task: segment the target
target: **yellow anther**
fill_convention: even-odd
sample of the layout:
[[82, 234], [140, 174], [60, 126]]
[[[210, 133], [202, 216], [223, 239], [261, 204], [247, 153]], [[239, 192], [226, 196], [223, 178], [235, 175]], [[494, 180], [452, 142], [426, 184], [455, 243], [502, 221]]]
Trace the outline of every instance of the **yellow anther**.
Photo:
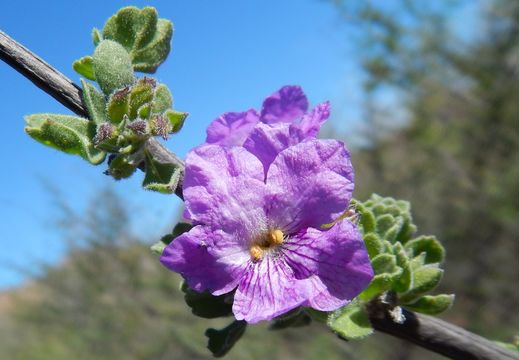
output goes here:
[[283, 239], [284, 235], [282, 231], [278, 229], [277, 229], [269, 232], [268, 237], [269, 243], [272, 245], [279, 245], [283, 243]]
[[250, 249], [250, 254], [251, 256], [254, 261], [258, 261], [262, 259], [263, 255], [263, 251], [261, 247], [258, 245], [253, 245]]

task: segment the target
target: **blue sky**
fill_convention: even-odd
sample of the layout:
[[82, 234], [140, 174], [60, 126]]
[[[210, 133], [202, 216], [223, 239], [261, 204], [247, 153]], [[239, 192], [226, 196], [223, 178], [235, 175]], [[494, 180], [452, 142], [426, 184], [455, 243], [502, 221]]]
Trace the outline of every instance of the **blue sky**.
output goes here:
[[[240, 0], [207, 1], [134, 1], [132, 5], [140, 6], [151, 5], [157, 8], [160, 16], [173, 20], [175, 28], [172, 51], [155, 76], [169, 86], [173, 93], [176, 108], [190, 113], [183, 131], [169, 140], [167, 146], [183, 158], [189, 149], [204, 141], [207, 124], [222, 112], [259, 107], [264, 97], [286, 84], [303, 85], [312, 104], [329, 99], [340, 109], [354, 109], [359, 74], [349, 55], [345, 30], [335, 9], [325, 2], [309, 0], [274, 1], [270, 0], [253, 2]], [[22, 269], [32, 269], [36, 263], [59, 261], [64, 252], [52, 220], [57, 212], [52, 205], [52, 197], [42, 182], [50, 182], [81, 214], [95, 190], [114, 182], [102, 174], [104, 164], [94, 168], [78, 157], [63, 154], [32, 141], [23, 131], [23, 115], [40, 112], [71, 113], [5, 64], [0, 61], [0, 99], [3, 139], [0, 150], [0, 160], [3, 170], [0, 179], [1, 242], [0, 261], [0, 288], [18, 285], [24, 278]], [[130, 3], [123, 1], [95, 1], [86, 2], [58, 1], [4, 2], [0, 14], [0, 29], [33, 51], [78, 83], [79, 77], [70, 67], [74, 60], [93, 51], [90, 35], [92, 27], [102, 27], [105, 20], [119, 8]], [[169, 228], [176, 217], [180, 201], [175, 197], [146, 192], [140, 188], [141, 174], [136, 174], [132, 179], [113, 184], [137, 212], [133, 224], [136, 232], [148, 235], [150, 244]], [[341, 117], [340, 122], [349, 122], [347, 118]]]

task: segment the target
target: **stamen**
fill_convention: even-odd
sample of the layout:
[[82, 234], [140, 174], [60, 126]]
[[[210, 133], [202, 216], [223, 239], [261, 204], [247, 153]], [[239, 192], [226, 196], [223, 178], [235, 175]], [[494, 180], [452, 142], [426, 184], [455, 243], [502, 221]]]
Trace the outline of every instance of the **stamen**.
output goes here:
[[277, 229], [269, 232], [268, 237], [269, 243], [273, 245], [278, 245], [282, 244], [284, 235], [282, 231], [278, 229]]
[[250, 249], [250, 254], [252, 258], [254, 261], [258, 261], [262, 259], [263, 255], [263, 251], [261, 247], [260, 246], [256, 244], [257, 245], [253, 245]]

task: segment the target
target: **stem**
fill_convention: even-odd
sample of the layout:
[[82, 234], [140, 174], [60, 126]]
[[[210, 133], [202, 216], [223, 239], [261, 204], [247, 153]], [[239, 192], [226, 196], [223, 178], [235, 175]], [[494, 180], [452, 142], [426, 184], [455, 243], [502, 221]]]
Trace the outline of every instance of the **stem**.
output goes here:
[[[386, 308], [375, 306], [370, 312], [370, 318], [373, 325], [376, 330], [407, 340], [422, 347], [454, 359], [464, 359], [491, 360], [502, 359], [519, 360], [519, 353], [515, 353], [479, 336], [454, 325], [434, 317], [417, 314], [404, 310], [405, 320], [403, 324], [398, 324], [393, 321]], [[31, 52], [0, 31], [0, 58], [31, 81], [41, 89], [49, 94], [72, 111], [81, 116], [87, 117], [87, 112], [82, 103], [81, 89], [69, 79]], [[149, 139], [147, 145], [152, 154], [161, 162], [174, 164], [183, 168], [183, 162], [155, 139]], [[182, 199], [182, 188], [180, 184], [174, 193]]]
[[514, 352], [503, 347], [489, 340], [455, 325], [434, 317], [416, 313], [402, 309], [402, 313], [405, 318], [404, 322], [400, 324], [394, 322], [393, 317], [388, 313], [389, 305], [379, 302], [374, 302], [368, 309], [370, 316], [370, 320], [374, 328], [379, 331], [411, 342], [419, 346], [453, 359], [474, 360], [519, 359], [519, 352]]

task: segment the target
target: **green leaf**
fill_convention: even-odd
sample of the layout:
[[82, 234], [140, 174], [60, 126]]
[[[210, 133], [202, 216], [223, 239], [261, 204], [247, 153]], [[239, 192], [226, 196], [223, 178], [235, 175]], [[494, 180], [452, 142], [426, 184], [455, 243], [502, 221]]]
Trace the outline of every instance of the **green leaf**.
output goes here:
[[402, 272], [398, 279], [393, 282], [392, 290], [398, 293], [402, 293], [408, 291], [412, 284], [412, 271], [409, 260], [405, 251], [401, 243], [394, 243], [393, 251], [396, 257], [397, 261], [397, 265], [402, 268]]
[[387, 273], [391, 274], [395, 273], [398, 269], [396, 262], [396, 256], [389, 254], [380, 254], [373, 258], [372, 262], [372, 266], [376, 274], [380, 274]]
[[93, 67], [96, 80], [105, 94], [108, 95], [116, 90], [131, 84], [134, 80], [134, 75], [130, 57], [126, 50], [119, 43], [109, 40], [102, 40], [96, 48], [93, 57]]
[[85, 56], [80, 59], [75, 61], [73, 64], [73, 69], [78, 73], [88, 79], [91, 80], [95, 81], [96, 80], [93, 68], [93, 58], [90, 56]]
[[95, 149], [92, 143], [92, 138], [95, 136], [96, 126], [93, 122], [86, 119], [73, 116], [50, 114], [33, 114], [26, 117], [25, 120], [27, 125], [25, 129], [29, 136], [46, 145], [62, 151], [66, 153], [78, 155], [95, 165], [99, 164], [104, 161], [106, 154], [105, 152]]
[[179, 131], [182, 127], [186, 118], [187, 118], [188, 114], [188, 113], [184, 112], [180, 112], [172, 110], [167, 110], [164, 114], [169, 121], [172, 127], [171, 133], [175, 133]]
[[119, 11], [107, 21], [103, 29], [103, 34], [104, 38], [113, 40], [121, 44], [127, 51], [130, 55], [134, 69], [138, 71], [151, 73], [155, 72], [157, 68], [166, 58], [169, 53], [171, 45], [170, 44], [173, 31], [172, 23], [168, 20], [162, 19], [158, 19], [156, 10], [151, 7], [146, 7], [141, 10], [135, 7], [125, 7]]
[[275, 318], [269, 326], [269, 330], [280, 330], [293, 327], [301, 327], [309, 325], [312, 321], [312, 318], [304, 311], [300, 309], [296, 309], [296, 310]]
[[106, 104], [104, 96], [93, 86], [82, 79], [81, 81], [83, 89], [83, 101], [87, 109], [91, 119], [95, 124], [99, 124], [103, 123], [107, 121], [106, 112]]
[[444, 248], [437, 239], [433, 236], [421, 236], [417, 238], [410, 241], [405, 244], [405, 248], [410, 251], [414, 254], [417, 255], [423, 252], [426, 254], [425, 259], [425, 263], [440, 263], [444, 260], [445, 252]]
[[213, 329], [211, 328], [206, 330], [205, 334], [208, 338], [208, 349], [212, 352], [213, 356], [217, 357], [221, 357], [228, 353], [239, 339], [240, 339], [246, 330], [247, 324], [245, 321], [241, 321], [235, 320], [229, 325], [223, 329], [219, 330]]
[[115, 180], [119, 180], [130, 177], [136, 170], [137, 166], [128, 160], [128, 156], [124, 155], [118, 155], [111, 160], [109, 164], [109, 169], [108, 167], [107, 173], [112, 176]]
[[362, 226], [364, 234], [366, 234], [372, 232], [376, 230], [376, 223], [375, 218], [372, 212], [368, 210], [361, 206], [357, 208], [361, 214], [360, 219], [360, 225]]
[[[390, 229], [390, 228], [395, 222], [395, 218], [391, 215], [386, 213], [376, 218], [376, 224], [377, 232], [382, 235], [386, 233], [386, 231]], [[379, 211], [382, 212], [386, 210], [384, 209]]]
[[155, 191], [166, 194], [174, 193], [182, 174], [182, 169], [170, 163], [163, 163], [153, 158], [152, 154], [145, 148], [146, 171], [144, 180], [142, 185], [145, 189]]
[[404, 221], [402, 217], [398, 216], [396, 219], [395, 223], [387, 230], [384, 236], [385, 240], [390, 241], [388, 242], [394, 243], [404, 224]]
[[359, 294], [359, 298], [363, 300], [369, 300], [375, 297], [381, 293], [390, 289], [391, 289], [393, 280], [393, 275], [389, 274], [384, 273], [384, 274], [375, 275], [368, 287]]
[[156, 87], [153, 103], [152, 110], [153, 113], [162, 113], [169, 109], [173, 106], [173, 101], [171, 93], [166, 85], [161, 84]]
[[407, 309], [426, 314], [432, 315], [436, 315], [441, 313], [445, 311], [451, 307], [453, 303], [455, 297], [453, 294], [449, 295], [445, 294], [436, 295], [435, 296], [427, 295], [420, 298], [416, 301], [410, 304], [406, 304], [405, 306]]
[[153, 244], [150, 248], [153, 254], [160, 256], [161, 256], [164, 250], [167, 246], [167, 244], [161, 241], [156, 242], [158, 243]]
[[154, 85], [152, 82], [148, 82], [142, 79], [138, 79], [140, 80], [132, 87], [130, 91], [129, 108], [129, 118], [132, 120], [137, 118], [139, 108], [145, 104], [149, 103], [153, 100], [154, 90]]
[[111, 122], [116, 124], [120, 123], [123, 119], [125, 115], [129, 114], [129, 97], [130, 87], [125, 87], [121, 89], [114, 92], [110, 97], [107, 106], [107, 111], [109, 118]]
[[100, 43], [99, 42], [103, 40], [103, 37], [101, 33], [97, 28], [93, 28], [92, 33], [92, 40], [94, 44], [94, 46], [96, 46]]
[[352, 303], [331, 314], [328, 321], [328, 326], [341, 337], [348, 340], [356, 340], [364, 338], [373, 333], [373, 329], [369, 320], [368, 313], [356, 303]]
[[401, 303], [405, 304], [413, 302], [419, 296], [425, 293], [434, 289], [438, 285], [442, 278], [443, 274], [443, 270], [433, 265], [426, 265], [413, 271], [413, 276], [412, 287], [410, 290], [399, 297]]
[[374, 233], [370, 233], [364, 236], [364, 240], [370, 259], [372, 259], [383, 251], [383, 244], [378, 235]]
[[200, 317], [210, 319], [229, 316], [232, 315], [232, 308], [233, 296], [229, 294], [219, 295], [221, 296], [215, 296], [206, 291], [204, 292], [198, 292], [189, 288], [187, 284], [184, 281], [181, 286], [181, 290], [184, 294], [184, 298], [187, 305], [190, 307], [193, 314]]

